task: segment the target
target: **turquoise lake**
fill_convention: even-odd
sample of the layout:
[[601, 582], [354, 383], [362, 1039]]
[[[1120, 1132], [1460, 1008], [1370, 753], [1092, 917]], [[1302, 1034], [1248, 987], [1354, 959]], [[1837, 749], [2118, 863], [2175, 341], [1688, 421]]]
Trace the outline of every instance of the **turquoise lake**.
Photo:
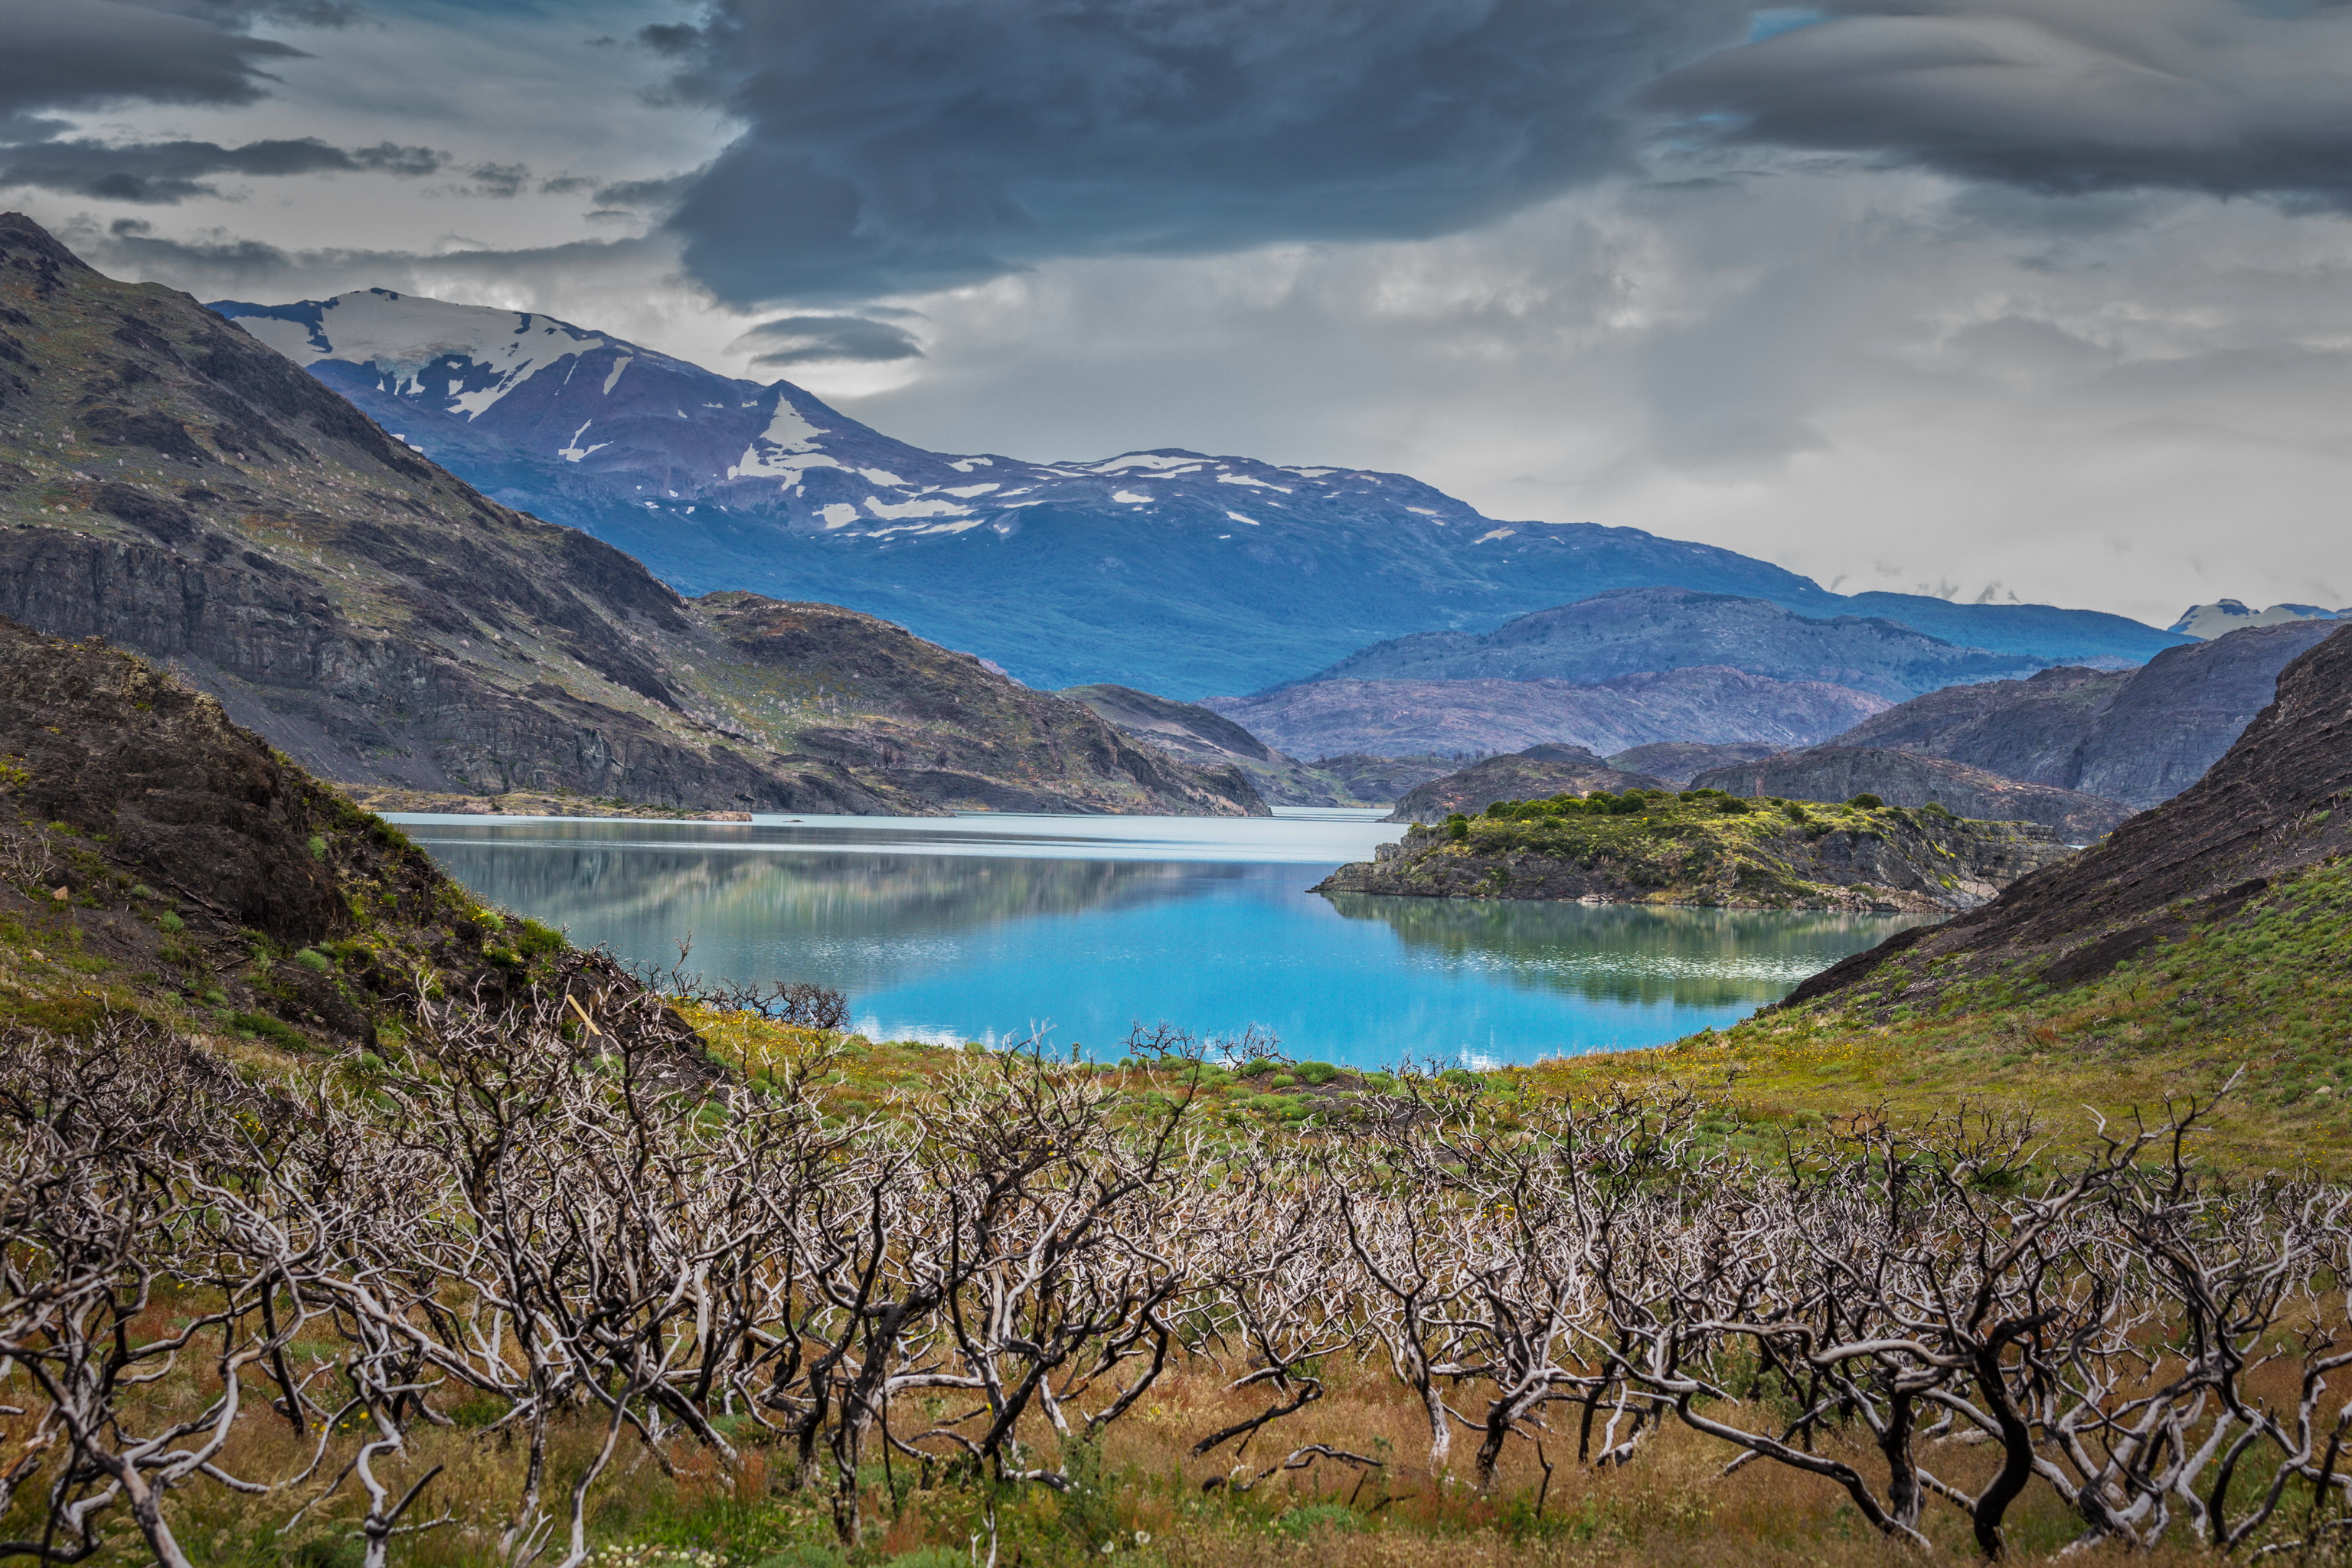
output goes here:
[[751, 824], [404, 816], [394, 818], [452, 874], [489, 902], [566, 929], [575, 942], [666, 967], [690, 939], [689, 969], [717, 979], [816, 981], [848, 994], [855, 1027], [870, 1037], [1005, 1043], [1041, 1035], [1055, 1047], [1115, 1056], [1132, 1025], [1166, 1022], [1204, 1037], [1265, 1027], [1296, 1057], [1370, 1066], [1428, 1058], [1480, 1065], [1654, 1044], [1741, 1017], [1832, 962], [1916, 921], [1916, 918], [1314, 895], [1307, 890], [1334, 867], [1402, 834], [1364, 813], [1287, 812], [1272, 820], [979, 815], [951, 818], [761, 817]]

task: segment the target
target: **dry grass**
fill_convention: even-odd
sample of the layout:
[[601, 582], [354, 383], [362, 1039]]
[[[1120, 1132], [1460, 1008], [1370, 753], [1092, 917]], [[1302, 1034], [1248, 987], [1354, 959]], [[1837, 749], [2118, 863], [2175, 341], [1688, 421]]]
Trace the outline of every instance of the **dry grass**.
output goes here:
[[[1758, 1463], [1723, 1476], [1732, 1450], [1677, 1426], [1662, 1429], [1622, 1468], [1595, 1470], [1574, 1465], [1574, 1423], [1544, 1447], [1554, 1471], [1547, 1485], [1533, 1444], [1514, 1445], [1491, 1495], [1480, 1495], [1461, 1474], [1430, 1472], [1420, 1416], [1373, 1368], [1333, 1368], [1330, 1394], [1243, 1457], [1252, 1473], [1313, 1441], [1384, 1458], [1377, 1472], [1325, 1464], [1276, 1476], [1243, 1493], [1202, 1489], [1237, 1468], [1232, 1454], [1193, 1458], [1192, 1440], [1250, 1407], [1212, 1365], [1176, 1368], [1137, 1416], [1115, 1429], [1100, 1459], [1100, 1489], [1065, 1499], [1037, 1488], [1003, 1499], [996, 1509], [1001, 1563], [1034, 1568], [1113, 1559], [1179, 1568], [1255, 1568], [1260, 1564], [1360, 1568], [1612, 1564], [1741, 1568], [1801, 1563], [1871, 1566], [1918, 1559], [1876, 1536], [1832, 1484]], [[605, 1549], [639, 1546], [662, 1568], [688, 1551], [709, 1551], [730, 1568], [814, 1568], [906, 1556], [932, 1568], [940, 1551], [967, 1561], [986, 1528], [983, 1494], [899, 1456], [867, 1478], [873, 1535], [860, 1553], [838, 1553], [822, 1499], [783, 1488], [778, 1455], [755, 1447], [731, 1476], [702, 1451], [682, 1445], [667, 1455], [629, 1454], [601, 1494], [593, 1537]], [[491, 1434], [419, 1426], [408, 1458], [387, 1468], [402, 1484], [441, 1464], [420, 1515], [450, 1514], [452, 1523], [399, 1542], [393, 1560], [424, 1568], [468, 1568], [495, 1562], [495, 1534], [520, 1484], [519, 1453]], [[174, 1497], [173, 1522], [198, 1568], [341, 1568], [356, 1562], [356, 1502], [349, 1485], [283, 1535], [292, 1501], [247, 1498], [203, 1483]], [[309, 1462], [310, 1445], [279, 1422], [248, 1427], [233, 1445], [228, 1468], [251, 1476], [289, 1475]], [[2024, 1561], [2054, 1555], [2077, 1531], [2054, 1496], [2037, 1488], [2011, 1514], [2012, 1549]], [[1985, 1449], [1950, 1443], [1930, 1447], [1927, 1462], [1957, 1479], [1974, 1482], [1993, 1462]], [[1939, 1551], [1973, 1557], [1964, 1519], [1946, 1506], [1926, 1521]], [[583, 1461], [593, 1439], [584, 1425], [559, 1442], [551, 1479], [562, 1481]], [[146, 1562], [133, 1532], [118, 1528], [99, 1563]], [[2185, 1542], [2135, 1559], [2155, 1565], [2204, 1555]], [[2069, 1559], [2097, 1563], [2124, 1555], [2102, 1547]], [[29, 1521], [20, 1503], [9, 1532]]]

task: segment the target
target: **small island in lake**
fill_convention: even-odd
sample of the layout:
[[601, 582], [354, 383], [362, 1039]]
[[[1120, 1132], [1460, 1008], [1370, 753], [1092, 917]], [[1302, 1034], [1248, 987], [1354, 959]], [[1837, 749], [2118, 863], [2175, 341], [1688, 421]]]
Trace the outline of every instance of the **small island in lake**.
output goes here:
[[1916, 809], [1888, 806], [1867, 794], [1846, 805], [1737, 797], [1717, 790], [1630, 790], [1529, 801], [1497, 801], [1475, 818], [1455, 813], [1437, 826], [1415, 824], [1399, 844], [1381, 846], [1374, 860], [1343, 866], [1313, 890], [1438, 897], [1661, 903], [1759, 909], [1828, 909], [1892, 912], [1949, 912], [1973, 909], [2026, 873], [2058, 862], [2073, 851], [2050, 830], [2032, 823], [1969, 821], [1934, 805]]

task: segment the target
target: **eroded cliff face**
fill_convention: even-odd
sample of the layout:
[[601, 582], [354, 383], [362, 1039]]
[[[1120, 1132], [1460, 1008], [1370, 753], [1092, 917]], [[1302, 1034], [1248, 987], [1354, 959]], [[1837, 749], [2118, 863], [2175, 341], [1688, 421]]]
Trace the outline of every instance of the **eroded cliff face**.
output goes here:
[[[26, 218], [0, 221], [0, 614], [58, 637], [98, 637], [170, 663], [311, 772], [349, 784], [489, 795], [524, 789], [698, 809], [923, 814], [962, 804], [1059, 810], [1234, 813], [1263, 808], [1248, 787], [1137, 752], [1084, 710], [1024, 689], [971, 661], [906, 700], [851, 700], [819, 671], [742, 637], [748, 595], [716, 605], [683, 601], [627, 556], [583, 534], [502, 508], [413, 453], [281, 357], [173, 290], [104, 279]], [[990, 724], [974, 702], [1055, 737], [1005, 754], [972, 739]], [[930, 663], [959, 658], [902, 633], [866, 639], [876, 658]]]

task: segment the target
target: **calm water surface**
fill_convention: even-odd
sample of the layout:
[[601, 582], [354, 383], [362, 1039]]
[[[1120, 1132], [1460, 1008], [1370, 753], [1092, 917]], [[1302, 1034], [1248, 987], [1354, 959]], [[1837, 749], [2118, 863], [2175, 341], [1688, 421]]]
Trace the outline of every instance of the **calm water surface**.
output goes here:
[[1045, 1030], [1053, 1043], [1114, 1054], [1132, 1024], [1167, 1021], [1205, 1036], [1270, 1027], [1292, 1055], [1370, 1066], [1430, 1056], [1486, 1064], [1652, 1044], [1740, 1017], [1846, 953], [1869, 946], [1916, 920], [1885, 917], [1315, 895], [1305, 891], [1339, 862], [1364, 858], [1403, 830], [1362, 813], [1289, 812], [1271, 820], [986, 815], [955, 818], [761, 817], [751, 825], [400, 816], [411, 836], [478, 895], [635, 961], [674, 959], [678, 940], [692, 937], [691, 968], [716, 978], [815, 980], [848, 993], [857, 1028], [871, 1037], [1003, 1042]]

